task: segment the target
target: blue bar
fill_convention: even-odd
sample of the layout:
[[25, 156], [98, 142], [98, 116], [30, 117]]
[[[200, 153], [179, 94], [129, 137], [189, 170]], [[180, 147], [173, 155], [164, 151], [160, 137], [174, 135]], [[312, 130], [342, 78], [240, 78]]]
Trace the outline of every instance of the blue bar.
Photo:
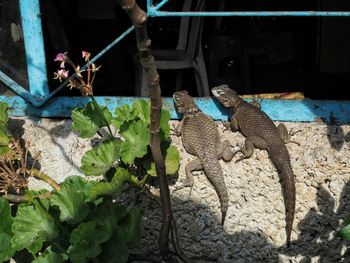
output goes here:
[[224, 17], [231, 16], [298, 16], [302, 17], [309, 16], [317, 16], [346, 17], [350, 16], [350, 12], [334, 11], [256, 11], [258, 12], [252, 11], [235, 11], [213, 12], [198, 12], [194, 11], [186, 12], [178, 12], [162, 11], [158, 11], [154, 8], [152, 8], [148, 11], [148, 15], [152, 17], [162, 17], [197, 16], [211, 17], [222, 16], [226, 16]]
[[21, 97], [28, 101], [32, 101], [34, 99], [31, 93], [25, 89], [16, 82], [9, 77], [3, 72], [0, 69], [0, 80], [7, 86]]
[[162, 2], [158, 3], [157, 6], [154, 7], [152, 3], [152, 0], [147, 0], [147, 12], [154, 10], [158, 10], [159, 9], [163, 6], [168, 2], [170, 1], [168, 0], [162, 0]]
[[33, 96], [40, 98], [47, 96], [49, 93], [47, 77], [46, 64], [44, 45], [42, 27], [40, 13], [40, 9], [39, 0], [19, 0], [20, 7], [20, 11], [22, 20], [22, 24], [25, 48], [30, 91]]
[[[286, 100], [264, 99], [258, 102], [261, 102], [262, 110], [266, 112], [273, 120], [278, 121], [309, 122], [318, 121], [329, 122], [332, 115], [337, 123], [350, 123], [350, 101], [328, 101], [310, 100], [306, 99], [302, 100]], [[8, 103], [11, 108], [10, 113], [11, 116], [31, 116], [57, 118], [57, 117], [64, 118], [70, 117], [73, 108], [84, 105], [91, 100], [86, 97], [58, 97], [53, 99], [43, 108], [34, 107], [19, 96], [10, 97], [6, 96], [0, 96], [0, 101], [4, 101]], [[228, 110], [224, 108], [210, 97], [204, 98], [195, 98], [196, 103], [204, 113], [209, 115], [216, 120], [228, 120]], [[125, 104], [130, 104], [141, 98], [133, 97], [102, 97], [95, 97], [99, 103], [108, 107], [111, 112], [114, 112], [114, 109]], [[181, 116], [175, 111], [172, 98], [163, 98], [163, 106], [171, 111], [171, 119], [179, 119]]]

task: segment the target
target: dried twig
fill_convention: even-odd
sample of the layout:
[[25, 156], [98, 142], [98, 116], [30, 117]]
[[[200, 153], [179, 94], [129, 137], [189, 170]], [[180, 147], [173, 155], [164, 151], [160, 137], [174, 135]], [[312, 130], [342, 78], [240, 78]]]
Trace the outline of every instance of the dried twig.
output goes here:
[[[161, 152], [159, 135], [160, 125], [160, 115], [162, 103], [161, 98], [161, 91], [159, 83], [160, 78], [155, 65], [154, 57], [150, 54], [149, 49], [151, 42], [148, 36], [147, 29], [147, 15], [137, 4], [134, 0], [120, 0], [120, 4], [129, 16], [135, 28], [137, 41], [137, 47], [139, 52], [140, 62], [145, 70], [148, 82], [149, 91], [149, 95], [151, 102], [151, 123], [150, 127], [151, 137], [151, 142], [150, 146], [153, 158], [155, 162], [157, 175], [160, 182], [160, 192], [163, 218], [162, 223], [159, 240], [159, 244], [160, 254], [163, 260], [168, 260], [172, 257], [169, 248], [169, 233], [171, 228], [171, 224], [175, 225], [171, 210], [170, 195], [168, 181], [165, 171], [165, 166], [163, 157]], [[187, 262], [189, 261], [183, 254], [178, 244], [174, 244], [174, 247], [179, 251], [176, 251], [179, 257], [183, 260]], [[177, 243], [176, 234], [176, 227], [173, 227], [172, 235], [174, 243]]]
[[[17, 203], [21, 203], [30, 201], [31, 200], [27, 197], [29, 196], [21, 195], [6, 194], [1, 197], [11, 202]], [[49, 192], [47, 192], [45, 193], [33, 196], [32, 198], [35, 199], [47, 199], [51, 197], [51, 193]]]

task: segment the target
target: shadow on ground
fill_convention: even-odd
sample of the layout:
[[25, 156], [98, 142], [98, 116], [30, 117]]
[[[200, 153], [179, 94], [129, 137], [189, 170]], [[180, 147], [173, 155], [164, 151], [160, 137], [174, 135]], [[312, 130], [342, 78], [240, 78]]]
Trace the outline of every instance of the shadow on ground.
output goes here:
[[[218, 223], [216, 215], [206, 207], [195, 203], [189, 200], [184, 200], [177, 198], [172, 199], [174, 214], [177, 222], [180, 244], [187, 254], [199, 262], [306, 262], [349, 262], [350, 256], [349, 243], [339, 238], [335, 232], [345, 225], [340, 223], [342, 219], [348, 219], [350, 215], [350, 185], [348, 182], [343, 188], [337, 210], [336, 201], [331, 193], [321, 185], [318, 189], [317, 198], [317, 208], [311, 209], [299, 223], [294, 225], [294, 230], [299, 230], [301, 234], [293, 240], [290, 247], [282, 246], [277, 246], [263, 234], [253, 229], [230, 234]], [[160, 223], [160, 210], [158, 202], [141, 195], [135, 203], [145, 208], [144, 213], [144, 233], [140, 248], [142, 252], [157, 250], [157, 246]]]

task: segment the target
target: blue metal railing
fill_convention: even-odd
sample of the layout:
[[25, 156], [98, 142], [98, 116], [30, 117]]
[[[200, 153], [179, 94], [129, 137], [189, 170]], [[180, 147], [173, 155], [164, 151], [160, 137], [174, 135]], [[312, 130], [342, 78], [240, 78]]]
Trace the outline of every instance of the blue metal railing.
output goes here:
[[334, 16], [338, 17], [345, 16], [350, 16], [350, 12], [342, 11], [218, 11], [206, 12], [208, 11], [202, 12], [178, 12], [164, 11], [158, 10], [163, 6], [171, 0], [163, 0], [155, 6], [153, 4], [153, 0], [147, 0], [147, 10], [148, 16], [153, 17], [165, 17], [188, 16], [205, 16], [209, 17], [222, 16]]
[[[79, 97], [61, 97], [53, 98], [57, 93], [65, 87], [67, 83], [60, 84], [55, 90], [50, 93], [48, 86], [45, 55], [43, 40], [39, 0], [19, 0], [22, 20], [22, 25], [25, 45], [29, 83], [29, 91], [24, 88], [0, 70], [0, 80], [19, 96], [12, 97], [0, 96], [0, 100], [7, 101], [12, 107], [11, 114], [16, 116], [33, 115], [44, 117], [68, 117], [72, 108], [87, 103], [88, 99]], [[340, 122], [350, 122], [350, 101], [320, 101], [300, 100], [294, 101], [272, 100], [262, 100], [262, 108], [275, 120], [290, 121], [313, 121], [320, 118], [327, 120], [332, 116]], [[149, 17], [201, 16], [335, 16], [350, 17], [350, 12], [336, 11], [246, 11], [239, 12], [235, 11], [211, 12], [172, 12], [159, 10], [170, 0], [163, 0], [154, 6], [152, 0], [147, 0], [147, 12]], [[216, 105], [211, 99], [204, 98], [197, 100], [200, 106], [204, 111], [215, 119], [226, 119], [225, 111], [219, 111]], [[101, 97], [97, 97], [99, 102], [110, 107], [115, 107], [126, 103], [130, 103], [136, 98]], [[132, 26], [125, 31], [99, 53], [91, 59], [91, 62], [95, 62], [110, 49], [133, 31], [134, 27]], [[165, 104], [167, 108], [171, 110], [172, 118], [177, 118], [177, 114], [174, 110], [170, 99], [165, 99]]]

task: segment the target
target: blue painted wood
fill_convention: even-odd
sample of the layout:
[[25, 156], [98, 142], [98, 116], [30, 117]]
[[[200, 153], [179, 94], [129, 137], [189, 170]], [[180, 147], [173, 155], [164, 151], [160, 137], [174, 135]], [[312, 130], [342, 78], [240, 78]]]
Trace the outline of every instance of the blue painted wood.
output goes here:
[[[350, 123], [350, 101], [327, 101], [299, 100], [281, 100], [265, 99], [261, 101], [262, 108], [273, 120], [280, 121], [309, 122], [320, 120], [329, 122], [332, 115], [338, 123]], [[10, 97], [4, 96], [0, 96], [0, 101], [5, 101], [11, 106], [10, 115], [15, 116], [25, 116], [48, 117], [55, 118], [60, 117], [70, 117], [71, 110], [78, 106], [84, 105], [91, 100], [86, 97], [58, 97], [53, 99], [44, 107], [35, 107], [18, 96]], [[224, 108], [215, 100], [210, 97], [204, 98], [196, 98], [195, 101], [204, 113], [209, 115], [216, 120], [228, 120], [228, 111]], [[114, 109], [125, 104], [131, 104], [139, 98], [135, 97], [95, 97], [100, 104], [108, 107], [110, 111], [114, 112]], [[172, 98], [164, 98], [163, 103], [164, 107], [171, 111], [171, 119], [178, 119], [182, 117], [175, 111]]]
[[33, 99], [33, 97], [31, 93], [25, 89], [20, 85], [12, 79], [5, 74], [5, 73], [0, 70], [0, 81], [1, 81], [8, 87], [17, 94], [21, 97], [28, 101], [32, 101]]
[[158, 11], [153, 8], [148, 10], [148, 15], [152, 17], [165, 17], [194, 16], [213, 17], [222, 16], [226, 17], [233, 16], [292, 16], [299, 17], [303, 16], [303, 17], [307, 16], [340, 17], [345, 17], [350, 16], [350, 12], [336, 11], [256, 11], [258, 12], [252, 11], [231, 11], [213, 12], [215, 11], [207, 12], [206, 11], [200, 12], [193, 11], [185, 12], [178, 12], [162, 11]]
[[19, 0], [20, 7], [20, 11], [22, 20], [22, 25], [25, 47], [26, 55], [27, 67], [29, 82], [30, 91], [32, 95], [39, 98], [47, 96], [49, 93], [47, 77], [46, 64], [44, 45], [40, 12], [40, 7], [39, 0]]

